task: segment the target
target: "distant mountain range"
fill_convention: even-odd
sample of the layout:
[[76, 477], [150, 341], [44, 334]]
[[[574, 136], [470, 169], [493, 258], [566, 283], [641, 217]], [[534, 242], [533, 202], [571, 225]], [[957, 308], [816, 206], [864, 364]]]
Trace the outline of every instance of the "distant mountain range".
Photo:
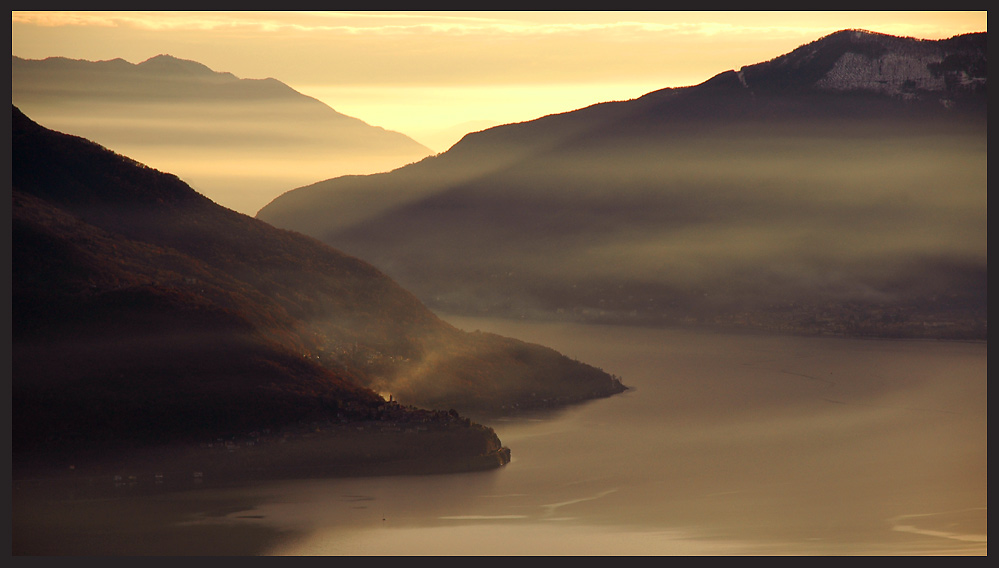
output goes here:
[[[191, 440], [318, 421], [337, 423], [377, 420], [390, 411], [397, 421], [447, 426], [462, 412], [503, 413], [519, 408], [543, 408], [614, 394], [625, 389], [614, 377], [543, 347], [489, 334], [462, 332], [439, 319], [409, 293], [368, 264], [303, 235], [279, 229], [217, 205], [172, 175], [161, 173], [85, 139], [48, 130], [12, 108], [13, 440], [15, 453], [40, 448], [83, 446], [103, 441], [138, 443]], [[475, 426], [480, 449], [499, 444], [491, 430]], [[403, 405], [420, 405], [435, 412], [386, 403], [389, 396]]]
[[86, 137], [159, 169], [174, 173], [217, 202], [251, 216], [282, 190], [329, 175], [374, 173], [389, 170], [426, 157], [433, 152], [405, 135], [378, 127], [340, 113], [316, 99], [298, 92], [276, 79], [240, 79], [230, 73], [216, 72], [197, 62], [160, 55], [135, 65], [121, 59], [96, 62], [55, 57], [42, 60], [28, 60], [12, 56], [12, 103], [49, 127]]
[[433, 308], [458, 313], [660, 325], [709, 325], [788, 332], [893, 337], [985, 338], [987, 334], [987, 56], [985, 32], [935, 42], [848, 29], [822, 38], [775, 59], [719, 74], [700, 85], [652, 92], [636, 100], [608, 103], [470, 134], [446, 152], [388, 173], [334, 178], [289, 191], [262, 209], [257, 217], [278, 226], [309, 234], [380, 266]]

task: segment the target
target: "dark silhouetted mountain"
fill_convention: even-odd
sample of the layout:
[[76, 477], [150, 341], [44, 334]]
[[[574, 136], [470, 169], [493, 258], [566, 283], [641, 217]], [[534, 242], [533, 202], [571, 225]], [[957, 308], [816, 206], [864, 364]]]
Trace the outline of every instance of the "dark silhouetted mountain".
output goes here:
[[[14, 108], [12, 129], [13, 349], [13, 437], [15, 451], [41, 446], [112, 440], [143, 442], [185, 439], [319, 421], [355, 421], [382, 417], [389, 406], [372, 389], [392, 394], [399, 403], [433, 406], [439, 413], [391, 406], [398, 420], [447, 424], [457, 417], [450, 409], [502, 412], [503, 408], [548, 406], [621, 392], [621, 384], [605, 373], [540, 346], [491, 335], [462, 332], [440, 320], [408, 292], [368, 264], [303, 235], [279, 229], [213, 203], [173, 175], [161, 173], [89, 141], [43, 128]], [[483, 449], [499, 443], [492, 431], [481, 427], [475, 435]]]
[[59, 58], [28, 60], [12, 56], [12, 102], [27, 114], [53, 128], [86, 137], [146, 163], [176, 173], [202, 193], [231, 208], [251, 215], [290, 184], [313, 180], [331, 170], [345, 175], [386, 171], [426, 157], [432, 151], [402, 134], [377, 127], [343, 114], [273, 78], [243, 80], [229, 73], [216, 72], [201, 64], [161, 54], [137, 65], [118, 59], [97, 62]]
[[932, 42], [850, 30], [832, 34], [770, 61], [719, 74], [700, 85], [656, 91], [634, 100], [599, 104], [571, 112], [469, 134], [447, 152], [389, 173], [335, 178], [289, 191], [261, 210], [257, 217], [275, 225], [304, 232], [376, 264], [432, 307], [449, 312], [647, 324], [707, 324], [795, 332], [914, 337], [984, 337], [987, 329], [987, 81], [985, 32]]

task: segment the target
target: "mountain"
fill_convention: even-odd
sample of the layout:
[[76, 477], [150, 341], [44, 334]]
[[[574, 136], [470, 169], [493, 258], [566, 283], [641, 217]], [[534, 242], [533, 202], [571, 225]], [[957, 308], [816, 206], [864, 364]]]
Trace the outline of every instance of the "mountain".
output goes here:
[[396, 440], [401, 452], [451, 452], [463, 457], [495, 454], [501, 448], [493, 430], [470, 423], [454, 410], [500, 413], [519, 408], [551, 407], [624, 391], [619, 381], [600, 370], [569, 359], [548, 348], [490, 334], [463, 332], [443, 322], [410, 294], [372, 266], [303, 235], [279, 229], [215, 204], [173, 175], [159, 172], [85, 139], [48, 130], [12, 108], [12, 412], [14, 452], [106, 444], [150, 444], [207, 439], [318, 422], [356, 424], [385, 420], [440, 429], [443, 439], [423, 445], [410, 439]]
[[984, 338], [987, 334], [987, 79], [985, 32], [931, 42], [848, 29], [822, 38], [775, 59], [719, 74], [700, 85], [656, 91], [634, 100], [597, 104], [580, 110], [471, 133], [446, 152], [388, 173], [333, 178], [289, 191], [261, 209], [257, 218], [311, 235], [377, 265], [435, 309], [452, 312], [654, 325], [707, 325], [787, 332], [900, 337]]
[[199, 63], [162, 54], [135, 65], [124, 60], [90, 61], [55, 58], [28, 60], [12, 56], [12, 103], [50, 127], [84, 136], [147, 164], [176, 173], [202, 193], [232, 209], [251, 215], [287, 187], [309, 182], [328, 174], [358, 174], [386, 171], [426, 157], [433, 152], [403, 134], [377, 127], [343, 114], [273, 78], [261, 79], [240, 79], [230, 73], [216, 72]]

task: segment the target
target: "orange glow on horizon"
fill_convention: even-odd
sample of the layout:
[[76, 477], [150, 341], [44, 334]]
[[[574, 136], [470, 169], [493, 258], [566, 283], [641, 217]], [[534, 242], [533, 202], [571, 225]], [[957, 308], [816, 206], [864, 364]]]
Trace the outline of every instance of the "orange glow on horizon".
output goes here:
[[770, 59], [837, 30], [851, 28], [930, 39], [987, 30], [987, 12], [96, 12], [16, 11], [12, 13], [12, 55], [35, 60], [55, 56], [94, 60], [122, 58], [135, 64], [162, 53], [206, 64], [211, 69], [245, 78], [274, 77], [344, 113], [374, 125], [403, 132], [442, 152], [454, 137], [434, 138], [439, 132], [458, 125], [517, 122], [606, 101], [634, 98], [658, 88], [694, 85], [727, 70]]

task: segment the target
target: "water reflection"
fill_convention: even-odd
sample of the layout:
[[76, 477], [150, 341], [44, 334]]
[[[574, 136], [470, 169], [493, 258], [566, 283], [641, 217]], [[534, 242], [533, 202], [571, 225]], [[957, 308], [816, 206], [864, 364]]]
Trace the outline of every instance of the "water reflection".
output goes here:
[[[436, 496], [423, 512], [414, 516], [397, 493], [385, 493], [386, 520], [371, 529], [318, 530], [300, 541], [272, 550], [277, 554], [317, 554], [348, 550], [352, 554], [982, 554], [987, 553], [986, 344], [975, 344], [736, 336], [612, 328], [491, 322], [491, 331], [542, 342], [621, 374], [635, 390], [535, 421], [512, 420], [493, 424], [514, 455], [511, 464], [484, 477], [458, 476], [402, 483], [403, 491]], [[484, 329], [487, 322], [455, 319], [463, 328]]]
[[[596, 326], [568, 326], [454, 319], [460, 327], [493, 331], [545, 344], [620, 375], [633, 391], [542, 417], [523, 417], [490, 423], [513, 452], [513, 461], [497, 471], [458, 475], [291, 481], [139, 499], [145, 515], [164, 512], [162, 526], [147, 529], [176, 535], [182, 526], [256, 538], [241, 553], [285, 555], [345, 554], [432, 555], [455, 554], [987, 554], [987, 344], [742, 336]], [[189, 530], [186, 545], [178, 535], [176, 553], [205, 553]], [[24, 520], [15, 491], [15, 539]], [[90, 505], [91, 518], [122, 505]]]

